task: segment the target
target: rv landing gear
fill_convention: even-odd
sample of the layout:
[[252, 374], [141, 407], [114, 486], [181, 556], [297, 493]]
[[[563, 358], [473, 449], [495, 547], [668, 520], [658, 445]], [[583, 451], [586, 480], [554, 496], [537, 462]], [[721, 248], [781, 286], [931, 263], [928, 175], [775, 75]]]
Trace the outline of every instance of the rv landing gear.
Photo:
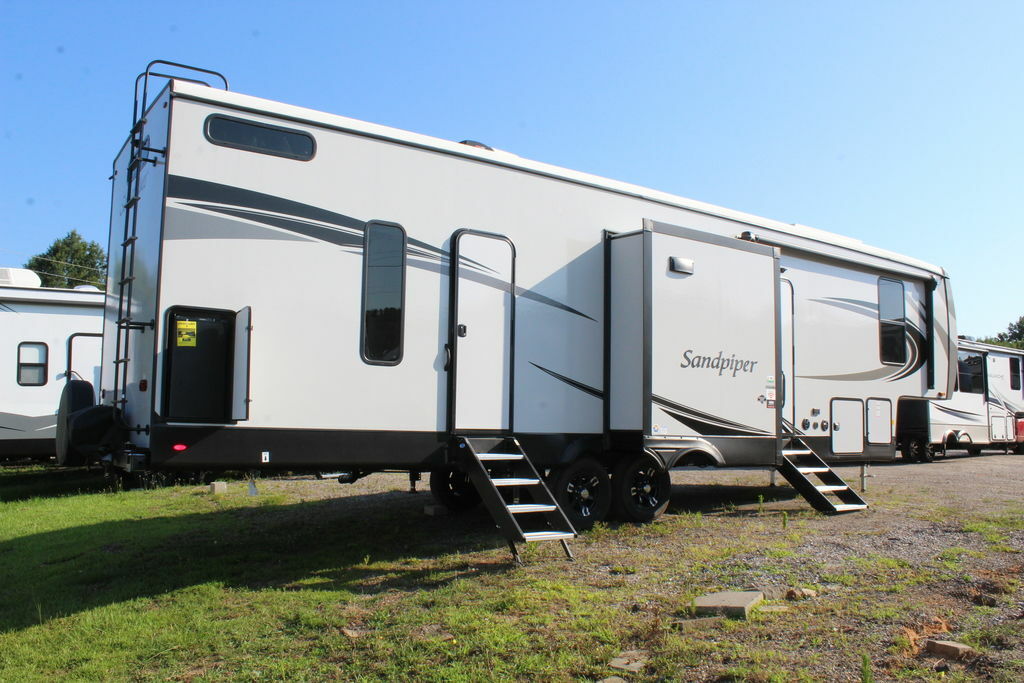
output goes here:
[[653, 457], [645, 453], [622, 461], [616, 466], [612, 479], [613, 508], [617, 518], [628, 522], [650, 522], [663, 514], [669, 503], [671, 492], [671, 484], [669, 472]]
[[474, 508], [481, 503], [481, 497], [470, 480], [468, 474], [462, 470], [452, 466], [448, 466], [430, 471], [429, 486], [432, 494], [437, 501], [449, 509], [457, 512], [466, 511]]
[[592, 528], [596, 522], [602, 521], [607, 517], [611, 504], [611, 483], [606, 469], [594, 459], [585, 457], [552, 471], [548, 485], [553, 496], [575, 529], [580, 531]]

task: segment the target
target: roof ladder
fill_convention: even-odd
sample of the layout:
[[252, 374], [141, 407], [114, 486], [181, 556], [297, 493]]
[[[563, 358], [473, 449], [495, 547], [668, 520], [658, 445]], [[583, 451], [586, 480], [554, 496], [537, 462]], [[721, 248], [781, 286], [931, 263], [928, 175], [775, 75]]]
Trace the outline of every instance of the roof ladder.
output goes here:
[[787, 480], [816, 510], [828, 514], [851, 512], [866, 509], [868, 505], [836, 472], [810, 449], [800, 437], [793, 437], [786, 442], [780, 450], [777, 469]]
[[568, 540], [576, 537], [577, 533], [515, 437], [479, 438], [460, 436], [455, 439], [456, 457], [466, 471], [501, 533], [507, 540], [514, 559], [519, 565], [523, 564], [516, 543], [559, 541], [569, 560], [574, 559]]

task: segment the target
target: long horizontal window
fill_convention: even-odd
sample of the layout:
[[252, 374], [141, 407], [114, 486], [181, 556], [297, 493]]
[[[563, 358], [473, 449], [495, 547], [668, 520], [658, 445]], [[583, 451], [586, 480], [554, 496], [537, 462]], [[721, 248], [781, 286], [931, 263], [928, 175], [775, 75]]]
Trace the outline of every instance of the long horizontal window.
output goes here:
[[292, 159], [307, 161], [315, 156], [316, 146], [313, 137], [306, 132], [219, 115], [212, 115], [207, 118], [205, 132], [207, 139], [211, 142], [218, 145]]
[[395, 365], [401, 362], [403, 351], [403, 322], [406, 234], [401, 226], [389, 223], [371, 222], [366, 225], [364, 240], [364, 270], [362, 316], [362, 339], [361, 348], [363, 360], [369, 364]]
[[905, 339], [905, 310], [904, 287], [902, 282], [881, 277], [878, 282], [880, 358], [883, 363], [890, 364], [904, 364], [907, 360], [907, 347]]
[[41, 342], [23, 342], [18, 345], [17, 356], [17, 383], [22, 386], [42, 386], [47, 383], [48, 367], [48, 348], [46, 344]]

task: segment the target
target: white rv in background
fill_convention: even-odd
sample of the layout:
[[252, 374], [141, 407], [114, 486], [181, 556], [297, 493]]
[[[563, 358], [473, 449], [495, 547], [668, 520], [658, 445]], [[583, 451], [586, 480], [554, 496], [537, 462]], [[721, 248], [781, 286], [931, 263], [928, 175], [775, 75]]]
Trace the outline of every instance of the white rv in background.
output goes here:
[[985, 449], [1013, 450], [1024, 454], [1024, 387], [1022, 381], [1023, 350], [961, 339], [958, 343], [958, 376], [954, 393], [949, 401], [928, 402], [926, 410], [919, 410], [917, 417], [904, 422], [906, 433], [901, 440], [904, 454], [909, 460], [930, 461], [938, 454], [943, 456], [947, 450], [965, 449], [974, 455]]
[[67, 379], [77, 377], [99, 386], [104, 294], [94, 287], [70, 289], [43, 288], [37, 275], [28, 269], [0, 268], [0, 358], [5, 367], [0, 395], [0, 458], [53, 456], [55, 452], [55, 428], [58, 403]]
[[[528, 160], [481, 146], [450, 142], [173, 78], [151, 99], [152, 72], [146, 69], [134, 129], [115, 160], [101, 405], [85, 413], [121, 426], [120, 439], [105, 445], [113, 465], [127, 469], [256, 469], [345, 471], [347, 480], [382, 468], [431, 473], [434, 491], [452, 506], [474, 503], [464, 471], [487, 503], [491, 485], [527, 487], [539, 477], [511, 469], [524, 461], [534, 465], [575, 527], [587, 526], [612, 511], [628, 519], [652, 518], [668, 504], [668, 468], [687, 464], [776, 467], [811, 452], [827, 460], [893, 460], [897, 422], [905, 403], [948, 397], [955, 368], [955, 324], [948, 278], [943, 269], [851, 239]], [[549, 511], [539, 493], [531, 505], [514, 504], [511, 515]]]

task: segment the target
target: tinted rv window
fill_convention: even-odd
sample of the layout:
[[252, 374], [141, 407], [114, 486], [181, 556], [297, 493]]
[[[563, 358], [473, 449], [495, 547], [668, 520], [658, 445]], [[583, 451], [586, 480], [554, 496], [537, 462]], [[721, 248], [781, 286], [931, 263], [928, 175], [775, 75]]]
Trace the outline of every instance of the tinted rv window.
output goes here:
[[907, 359], [907, 351], [905, 339], [904, 287], [902, 282], [881, 278], [878, 284], [880, 347], [880, 355], [882, 363], [893, 364], [904, 364]]
[[205, 133], [209, 141], [218, 145], [293, 159], [307, 161], [313, 158], [315, 151], [315, 141], [308, 133], [217, 115], [207, 117]]
[[1020, 358], [1009, 358], [1010, 366], [1010, 384], [1012, 390], [1021, 390], [1021, 363]]
[[984, 394], [984, 355], [961, 351], [958, 354], [958, 391], [963, 393]]
[[48, 348], [45, 343], [37, 342], [23, 342], [18, 345], [17, 366], [17, 383], [22, 386], [42, 386], [47, 383], [48, 355]]
[[393, 224], [372, 222], [367, 224], [365, 232], [363, 300], [362, 311], [362, 353], [364, 361], [369, 363], [394, 365], [400, 362], [402, 357], [405, 256], [406, 236], [403, 227]]

